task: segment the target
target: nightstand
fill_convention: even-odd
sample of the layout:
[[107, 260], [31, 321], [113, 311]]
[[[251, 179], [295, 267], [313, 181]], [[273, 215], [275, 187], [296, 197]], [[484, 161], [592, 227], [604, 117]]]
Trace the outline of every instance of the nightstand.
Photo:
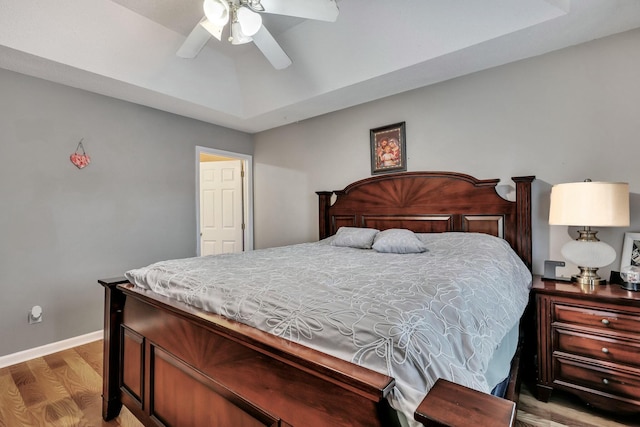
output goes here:
[[603, 285], [595, 287], [592, 292], [581, 290], [579, 286], [566, 282], [545, 281], [535, 276], [532, 290], [536, 305], [537, 345], [537, 398], [547, 402], [553, 389], [561, 389], [572, 393], [597, 408], [624, 413], [640, 412], [640, 292], [626, 291], [618, 285]]

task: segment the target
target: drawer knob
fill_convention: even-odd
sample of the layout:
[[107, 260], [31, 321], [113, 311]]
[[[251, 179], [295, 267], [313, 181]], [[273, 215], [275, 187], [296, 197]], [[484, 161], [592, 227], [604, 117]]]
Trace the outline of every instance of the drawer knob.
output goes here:
[[603, 378], [602, 380], [603, 384], [607, 385], [609, 384], [609, 380], [607, 378]]
[[606, 354], [609, 353], [609, 349], [605, 347], [603, 347], [602, 350], [602, 352]]
[[607, 319], [603, 319], [601, 320], [602, 324], [607, 325], [611, 324], [609, 323], [611, 322]]

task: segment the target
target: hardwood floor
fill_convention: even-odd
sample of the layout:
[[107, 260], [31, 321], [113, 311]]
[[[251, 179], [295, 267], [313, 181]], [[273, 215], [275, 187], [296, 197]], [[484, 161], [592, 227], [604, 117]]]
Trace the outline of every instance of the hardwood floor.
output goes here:
[[0, 427], [39, 426], [70, 427], [108, 426], [137, 427], [142, 425], [125, 409], [118, 418], [109, 422], [102, 421], [101, 414], [102, 362], [102, 340], [91, 343], [8, 367], [0, 369]]
[[[102, 360], [102, 340], [91, 343], [8, 367], [0, 369], [0, 427], [44, 426], [65, 427], [117, 426], [124, 427], [141, 427], [140, 423], [124, 408], [119, 417], [109, 422], [102, 421], [101, 414]], [[600, 413], [592, 410], [570, 395], [554, 392], [549, 403], [538, 402], [524, 385], [521, 394], [516, 427], [617, 427], [640, 426], [640, 417], [635, 417], [614, 421], [610, 415]]]
[[575, 396], [560, 391], [554, 390], [548, 403], [539, 402], [532, 394], [528, 386], [522, 385], [515, 427], [619, 427], [640, 426], [640, 416], [636, 415], [617, 417], [613, 414], [604, 412], [588, 406]]

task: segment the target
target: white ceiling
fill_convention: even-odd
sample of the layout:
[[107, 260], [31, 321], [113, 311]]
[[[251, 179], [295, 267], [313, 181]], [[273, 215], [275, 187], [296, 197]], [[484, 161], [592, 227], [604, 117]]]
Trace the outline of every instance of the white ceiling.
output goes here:
[[282, 71], [275, 71], [253, 44], [235, 46], [212, 39], [194, 60], [178, 58], [175, 54], [185, 37], [202, 16], [202, 0], [0, 0], [0, 67], [231, 128], [253, 133], [279, 126], [499, 65], [640, 27], [640, 0], [338, 0], [340, 12], [337, 22], [331, 23], [265, 14], [265, 24], [293, 61], [293, 65]]

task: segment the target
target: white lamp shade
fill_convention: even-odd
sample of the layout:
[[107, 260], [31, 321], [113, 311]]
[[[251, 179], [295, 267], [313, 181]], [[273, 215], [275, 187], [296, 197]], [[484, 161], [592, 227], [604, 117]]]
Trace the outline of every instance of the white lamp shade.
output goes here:
[[552, 187], [549, 218], [549, 225], [563, 225], [593, 227], [612, 226], [629, 226], [629, 194], [628, 183], [592, 182], [576, 182], [556, 185]]
[[229, 19], [229, 7], [228, 3], [224, 0], [204, 0], [203, 7], [204, 13], [207, 19], [217, 26], [225, 26]]
[[241, 26], [239, 22], [233, 22], [231, 25], [231, 44], [236, 45], [243, 44], [251, 42], [253, 39], [245, 34], [243, 32]]
[[237, 18], [242, 30], [243, 34], [250, 37], [256, 34], [262, 25], [262, 18], [260, 14], [252, 11], [246, 7], [240, 7], [237, 11]]

